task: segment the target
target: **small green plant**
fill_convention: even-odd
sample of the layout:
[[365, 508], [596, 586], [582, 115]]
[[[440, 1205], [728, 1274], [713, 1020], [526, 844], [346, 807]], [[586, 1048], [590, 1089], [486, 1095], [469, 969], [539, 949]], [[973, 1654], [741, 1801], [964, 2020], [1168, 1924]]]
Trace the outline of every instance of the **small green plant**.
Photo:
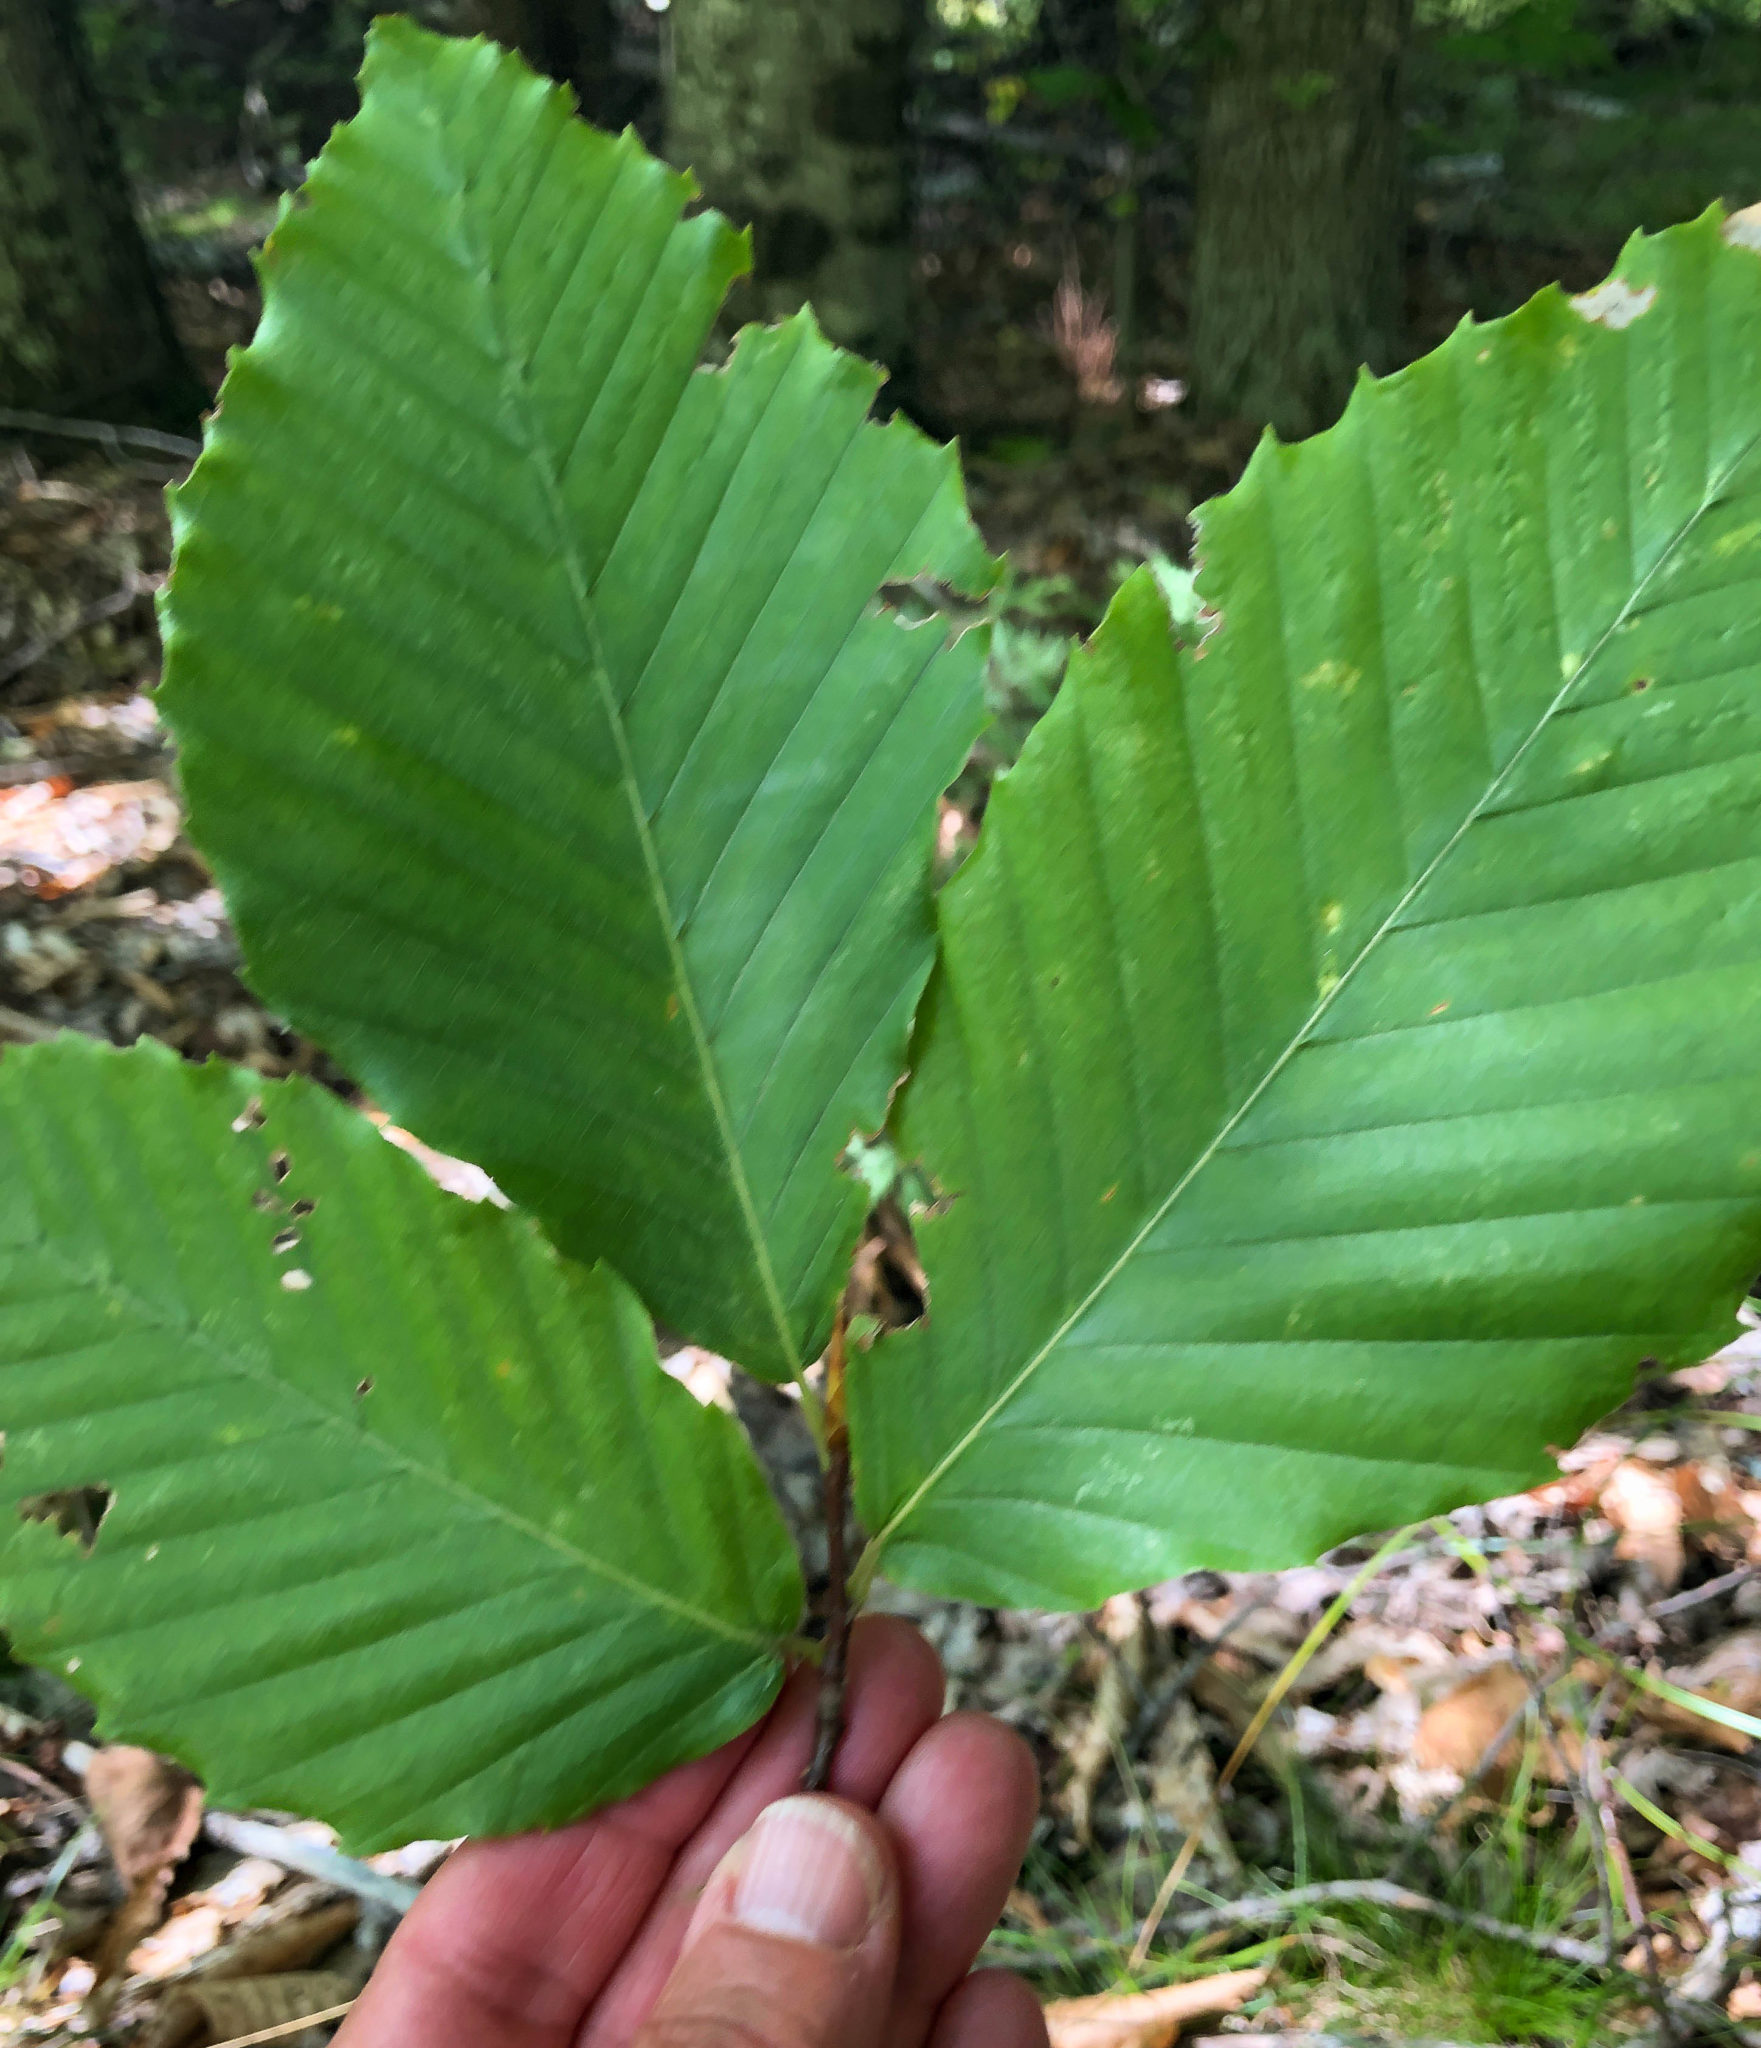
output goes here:
[[[1337, 429], [1301, 447], [1262, 446], [1239, 489], [1205, 510], [1197, 628], [1180, 644], [1156, 573], [1133, 574], [990, 803], [977, 853], [931, 904], [935, 804], [981, 726], [984, 646], [899, 596], [934, 583], [976, 600], [998, 575], [968, 521], [953, 453], [865, 416], [878, 378], [799, 320], [743, 334], [724, 369], [696, 365], [746, 243], [632, 139], [595, 134], [512, 57], [389, 22], [374, 34], [360, 116], [339, 131], [264, 251], [266, 309], [176, 504], [164, 695], [192, 811], [266, 1000], [329, 1047], [402, 1125], [488, 1169], [517, 1208], [462, 1203], [321, 1089], [63, 1039], [0, 1062], [0, 1401], [8, 1516], [0, 1588], [14, 1642], [95, 1694], [108, 1732], [187, 1757], [218, 1796], [322, 1813], [357, 1846], [558, 1821], [734, 1734], [771, 1698], [803, 1625], [801, 1570], [745, 1439], [659, 1370], [648, 1315], [802, 1395], [869, 1537], [851, 1572], [987, 1602], [1076, 1607], [1195, 1566], [1264, 1567], [1534, 1479], [1647, 1359], [1689, 1361], [1722, 1340], [1761, 1254], [1761, 251], [1744, 217], [1634, 239], [1610, 283], [1574, 302], [1554, 291], [1357, 395]], [[928, 1316], [844, 1360], [839, 1305], [869, 1194], [840, 1157], [881, 1128], [923, 1184]], [[57, 1497], [97, 1487], [110, 1503], [90, 1548], [58, 1532]]]

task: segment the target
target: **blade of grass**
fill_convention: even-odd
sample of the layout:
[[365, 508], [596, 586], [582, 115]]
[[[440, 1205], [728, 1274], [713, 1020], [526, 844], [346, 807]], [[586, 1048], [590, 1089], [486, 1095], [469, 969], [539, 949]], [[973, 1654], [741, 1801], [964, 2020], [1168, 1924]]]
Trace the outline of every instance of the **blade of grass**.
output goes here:
[[1574, 1650], [1594, 1658], [1635, 1687], [1701, 1718], [1755, 1738], [1761, 1738], [1761, 1719], [1624, 1662], [1604, 1648], [1560, 1623], [1560, 1631]]
[[1753, 1882], [1755, 1870], [1728, 1853], [1716, 1843], [1686, 1828], [1638, 1790], [1619, 1772], [1609, 1772], [1609, 1780], [1621, 1799], [1635, 1812], [1669, 1838], [1716, 1863], [1728, 1873]]
[[76, 1830], [59, 1853], [37, 1897], [21, 1917], [4, 1951], [0, 1953], [0, 1988], [9, 1987], [15, 1979], [29, 1950], [32, 1938], [52, 1909], [56, 1896], [83, 1850], [96, 1839], [94, 1831], [90, 1826]]
[[1134, 1972], [1142, 1967], [1156, 1934], [1195, 1856], [1204, 1832], [1221, 1799], [1290, 1688], [1339, 1623], [1360, 1592], [1391, 1559], [1412, 1545], [1422, 1524], [1410, 1524], [1392, 1533], [1347, 1583], [1274, 1680], [1265, 1697], [1219, 1776], [1207, 1806], [1188, 1834], [1140, 1928], [1128, 1964]]

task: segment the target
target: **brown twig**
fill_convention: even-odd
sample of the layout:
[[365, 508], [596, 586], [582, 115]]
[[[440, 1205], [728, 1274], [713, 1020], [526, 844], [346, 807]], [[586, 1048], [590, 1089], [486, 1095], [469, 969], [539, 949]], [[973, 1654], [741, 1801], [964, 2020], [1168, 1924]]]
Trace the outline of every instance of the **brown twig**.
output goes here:
[[78, 1802], [43, 1774], [18, 1759], [8, 1757], [0, 1759], [0, 1769], [37, 1789], [62, 1808], [79, 1810]]
[[7, 1006], [0, 1004], [0, 1042], [37, 1043], [47, 1041], [55, 1036], [57, 1028]]
[[825, 1617], [825, 1648], [821, 1666], [814, 1751], [803, 1780], [803, 1789], [813, 1793], [828, 1788], [831, 1765], [843, 1731], [848, 1641], [850, 1622], [846, 1536], [850, 1488], [850, 1461], [845, 1392], [847, 1306], [841, 1302], [827, 1349], [824, 1410], [825, 1454], [823, 1492], [828, 1578]]
[[1652, 1604], [1648, 1612], [1656, 1619], [1680, 1613], [1718, 1597], [1753, 1578], [1761, 1567], [1746, 1564], [1693, 1588]]
[[96, 442], [115, 454], [124, 445], [131, 445], [190, 462], [201, 454], [200, 442], [149, 428], [65, 417], [17, 408], [0, 407], [0, 431], [34, 433]]
[[84, 630], [115, 617], [130, 608], [147, 587], [132, 572], [127, 581], [116, 591], [81, 610], [72, 620], [32, 640], [0, 660], [0, 684], [10, 683], [49, 653]]
[[1185, 1942], [1211, 1930], [1266, 1926], [1309, 1908], [1348, 1903], [1362, 1903], [1432, 1918], [1575, 1965], [1607, 1969], [1613, 1960], [1601, 1945], [1518, 1925], [1456, 1907], [1413, 1890], [1381, 1880], [1343, 1880], [1300, 1888], [1262, 1898], [1248, 1898], [1174, 1918], [1171, 1924]]
[[1621, 1890], [1621, 1909], [1628, 1927], [1644, 1924], [1644, 1905], [1621, 1840], [1602, 1757], [1602, 1734], [1614, 1699], [1615, 1683], [1612, 1678], [1605, 1682], [1587, 1714], [1582, 1736], [1580, 1766], [1570, 1786], [1574, 1807], [1590, 1841], [1597, 1878], [1598, 1915], [1604, 1944], [1612, 1954], [1616, 1943], [1614, 1883], [1618, 1876]]
[[[1615, 1961], [1600, 1944], [1509, 1922], [1454, 1906], [1407, 1887], [1380, 1879], [1345, 1879], [1240, 1900], [1168, 1917], [1167, 1925], [1180, 1946], [1212, 1933], [1269, 1927], [1312, 1910], [1353, 1903], [1436, 1919], [1580, 1968], [1609, 1969]], [[1074, 1962], [1116, 1958], [1119, 1943], [1087, 1937], [1032, 1962], [1016, 1962], [1015, 1968], [1063, 1968]]]
[[1205, 1830], [1233, 1779], [1253, 1750], [1284, 1697], [1354, 1601], [1388, 1561], [1406, 1549], [1417, 1525], [1408, 1525], [1390, 1534], [1333, 1600], [1319, 1620], [1273, 1680], [1251, 1720], [1217, 1778], [1203, 1814], [1188, 1833], [1139, 1929], [1130, 1959], [1130, 1969], [1140, 1970], [1202, 1841]]

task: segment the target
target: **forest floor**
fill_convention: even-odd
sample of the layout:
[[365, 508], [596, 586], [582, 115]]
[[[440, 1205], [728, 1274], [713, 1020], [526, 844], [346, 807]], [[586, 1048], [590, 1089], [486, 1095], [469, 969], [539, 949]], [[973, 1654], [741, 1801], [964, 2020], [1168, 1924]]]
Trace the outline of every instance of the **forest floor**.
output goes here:
[[[1451, 1516], [1377, 1561], [1367, 1544], [1282, 1575], [1193, 1574], [1080, 1616], [1002, 1613], [880, 1589], [879, 1603], [914, 1615], [943, 1653], [951, 1703], [988, 1708], [1021, 1726], [1041, 1756], [1045, 1799], [1029, 1862], [990, 1952], [1056, 2000], [1104, 2000], [1055, 2017], [1062, 2048], [1160, 2048], [1175, 2034], [1235, 2043], [1761, 2043], [1761, 1578], [1761, 1328], [1694, 1370], [1655, 1381], [1560, 1460], [1560, 1477], [1532, 1493]], [[184, 1050], [349, 1087], [319, 1051], [266, 1013], [244, 984], [225, 909], [183, 827], [167, 741], [153, 708], [159, 658], [151, 603], [169, 558], [162, 489], [182, 464], [139, 444], [0, 446], [0, 1045], [76, 1028], [122, 1043], [148, 1032]], [[202, 2048], [336, 2008], [356, 1991], [397, 1912], [448, 1847], [421, 1843], [369, 1867], [337, 1860], [322, 1829], [289, 1816], [204, 1814], [199, 1789], [162, 1759], [95, 1746], [89, 1709], [45, 1673], [0, 1668], [0, 2038]], [[1122, 572], [1141, 560], [1184, 559], [1191, 506], [1237, 474], [1252, 435], [1193, 424], [1175, 396], [1179, 359], [1140, 362], [1120, 404], [1082, 403], [1045, 319], [1008, 313], [1011, 293], [1046, 305], [1058, 274], [1045, 249], [1003, 247], [984, 281], [1015, 409], [988, 421], [969, 464], [974, 511], [992, 543], [1012, 550], [989, 686], [997, 721], [945, 810], [944, 850], [970, 845], [991, 770], [1009, 759]], [[792, 1519], [807, 1528], [816, 1495], [811, 1452], [792, 1403], [697, 1352], [670, 1360], [698, 1393], [741, 1410]], [[179, 285], [179, 318], [209, 369], [254, 314], [251, 291], [225, 275]], [[1185, 1881], [1157, 1925], [1157, 1894], [1190, 1839]], [[941, 388], [950, 407], [982, 354], [977, 342]], [[317, 2043], [329, 2022], [276, 2037]]]

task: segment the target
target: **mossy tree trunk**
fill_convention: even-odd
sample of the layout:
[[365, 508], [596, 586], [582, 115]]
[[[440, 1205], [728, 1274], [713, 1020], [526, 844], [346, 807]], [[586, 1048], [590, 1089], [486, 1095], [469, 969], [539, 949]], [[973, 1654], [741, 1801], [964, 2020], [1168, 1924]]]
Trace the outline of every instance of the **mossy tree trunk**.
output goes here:
[[106, 116], [98, 98], [74, 0], [0, 0], [0, 405], [63, 414], [96, 414], [191, 426], [204, 398], [169, 325]]
[[1387, 368], [1398, 344], [1403, 283], [1405, 173], [1402, 84], [1413, 0], [1214, 0], [1208, 19], [1209, 64], [1200, 151], [1192, 281], [1191, 341], [1196, 396], [1207, 409], [1270, 423], [1288, 437], [1314, 431], [1338, 415], [1360, 364]]
[[753, 226], [756, 280], [741, 311], [777, 318], [809, 300], [830, 336], [901, 373], [908, 334], [909, 228], [905, 107], [910, 39], [921, 0], [673, 0], [668, 156], [694, 170], [709, 199], [735, 219]]

